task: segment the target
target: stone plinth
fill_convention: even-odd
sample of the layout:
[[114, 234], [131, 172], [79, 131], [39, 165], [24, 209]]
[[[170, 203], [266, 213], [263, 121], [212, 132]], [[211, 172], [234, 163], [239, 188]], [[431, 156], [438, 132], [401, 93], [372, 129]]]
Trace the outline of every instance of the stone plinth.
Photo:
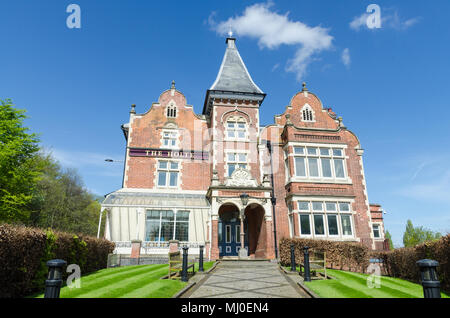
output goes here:
[[140, 240], [132, 240], [131, 243], [132, 243], [131, 252], [131, 258], [139, 258], [140, 256], [141, 247], [142, 241]]
[[170, 240], [169, 243], [169, 253], [177, 252], [179, 249], [179, 241], [177, 240]]

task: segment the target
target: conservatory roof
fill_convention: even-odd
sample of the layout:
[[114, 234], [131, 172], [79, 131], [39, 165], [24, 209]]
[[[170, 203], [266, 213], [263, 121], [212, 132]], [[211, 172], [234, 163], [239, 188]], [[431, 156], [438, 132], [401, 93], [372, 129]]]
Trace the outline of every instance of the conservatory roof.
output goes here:
[[205, 196], [200, 194], [163, 193], [133, 192], [116, 191], [107, 195], [105, 199], [102, 203], [102, 207], [128, 206], [151, 207], [188, 207], [209, 208], [210, 205]]

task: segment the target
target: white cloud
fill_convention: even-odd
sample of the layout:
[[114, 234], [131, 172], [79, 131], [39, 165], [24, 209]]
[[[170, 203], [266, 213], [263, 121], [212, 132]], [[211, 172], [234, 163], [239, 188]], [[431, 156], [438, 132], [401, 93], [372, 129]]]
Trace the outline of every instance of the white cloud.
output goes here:
[[443, 156], [431, 158], [423, 160], [412, 169], [412, 175], [408, 183], [405, 179], [405, 185], [399, 189], [398, 193], [406, 197], [416, 200], [421, 200], [433, 202], [443, 202], [450, 203], [450, 168], [448, 168], [449, 156], [443, 154]]
[[[405, 30], [409, 28], [418, 23], [422, 19], [419, 17], [412, 18], [405, 20], [400, 18], [397, 10], [390, 8], [384, 8], [381, 12], [381, 29], [385, 28], [386, 29]], [[369, 29], [367, 26], [367, 19], [370, 14], [368, 13], [364, 13], [359, 16], [357, 16], [351, 21], [349, 25], [351, 29], [357, 31], [361, 29]], [[371, 30], [377, 30], [375, 27]]]
[[224, 35], [228, 32], [231, 26], [233, 32], [240, 36], [247, 36], [258, 40], [260, 48], [276, 49], [281, 45], [292, 45], [297, 47], [296, 55], [287, 62], [286, 70], [295, 73], [298, 81], [304, 76], [308, 65], [314, 60], [314, 56], [320, 52], [331, 48], [333, 37], [329, 34], [329, 30], [319, 26], [311, 27], [299, 21], [294, 21], [289, 19], [287, 14], [282, 15], [270, 10], [272, 3], [255, 4], [247, 7], [240, 16], [232, 17], [225, 21], [217, 23], [213, 19], [215, 12], [210, 16], [208, 20], [211, 27], [219, 34]]
[[349, 50], [348, 48], [345, 48], [342, 53], [341, 58], [342, 61], [345, 66], [348, 67], [350, 66], [351, 60]]
[[363, 14], [354, 18], [350, 23], [350, 28], [354, 30], [358, 30], [362, 27], [367, 27], [367, 22], [366, 22], [369, 15], [370, 14], [364, 13]]

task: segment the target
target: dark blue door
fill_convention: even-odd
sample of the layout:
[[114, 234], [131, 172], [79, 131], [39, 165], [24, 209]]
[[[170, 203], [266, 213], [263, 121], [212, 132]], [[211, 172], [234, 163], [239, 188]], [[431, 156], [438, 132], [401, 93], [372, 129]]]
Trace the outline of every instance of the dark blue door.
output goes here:
[[[240, 235], [240, 219], [232, 219], [229, 221], [219, 221], [219, 231], [218, 235], [219, 243], [219, 256], [237, 256], [240, 248], [241, 248]], [[244, 229], [245, 233], [244, 242], [244, 246], [248, 248], [247, 232], [245, 228]], [[244, 227], [246, 228], [246, 223], [244, 223]]]

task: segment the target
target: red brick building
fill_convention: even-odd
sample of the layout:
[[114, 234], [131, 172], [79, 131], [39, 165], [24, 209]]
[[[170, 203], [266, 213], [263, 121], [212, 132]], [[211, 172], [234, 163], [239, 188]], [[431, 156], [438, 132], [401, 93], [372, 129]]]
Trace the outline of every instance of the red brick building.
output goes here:
[[141, 241], [141, 254], [166, 254], [169, 248], [169, 241], [176, 240], [190, 246], [190, 253], [197, 253], [199, 245], [206, 245], [206, 256], [213, 259], [231, 256], [272, 259], [277, 257], [278, 241], [284, 237], [300, 237], [330, 240], [361, 242], [372, 249], [384, 249], [384, 230], [381, 206], [369, 204], [362, 160], [363, 150], [356, 135], [349, 130], [330, 108], [324, 108], [318, 97], [303, 85], [303, 89], [292, 97], [283, 114], [276, 115], [274, 124], [262, 127], [259, 120], [259, 113], [266, 95], [253, 81], [236, 47], [234, 38], [227, 38], [225, 54], [216, 79], [206, 94], [202, 115], [195, 114], [182, 93], [173, 84], [145, 114], [137, 114], [132, 105], [129, 122], [121, 126], [127, 142], [125, 167], [122, 188], [106, 196], [101, 208], [106, 212], [106, 238], [116, 242], [116, 253], [131, 254], [131, 240]]

